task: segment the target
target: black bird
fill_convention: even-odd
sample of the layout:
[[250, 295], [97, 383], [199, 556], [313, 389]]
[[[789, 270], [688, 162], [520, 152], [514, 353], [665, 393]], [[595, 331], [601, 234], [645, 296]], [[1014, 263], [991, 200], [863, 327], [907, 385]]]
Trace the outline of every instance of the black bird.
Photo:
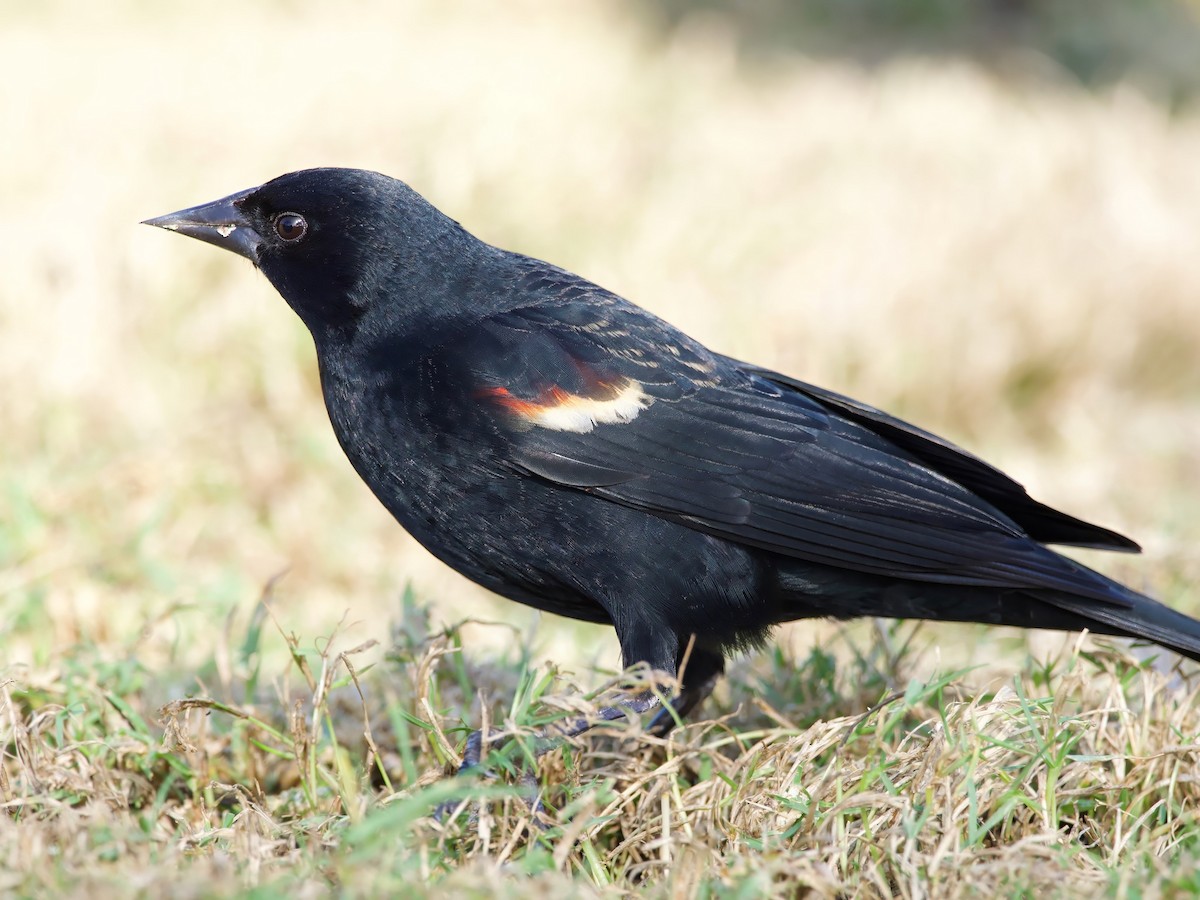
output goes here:
[[[324, 398], [335, 433], [355, 469], [398, 522], [443, 562], [501, 596], [547, 611], [615, 627], [626, 665], [641, 662], [674, 675], [688, 655], [673, 712], [683, 717], [709, 694], [729, 652], [762, 644], [777, 623], [812, 617], [884, 616], [1074, 630], [1145, 639], [1200, 660], [1200, 623], [1043, 546], [1053, 544], [1137, 552], [1130, 539], [1041, 505], [1007, 475], [935, 435], [839, 394], [712, 352], [654, 315], [567, 270], [480, 242], [399, 180], [366, 171], [329, 168], [296, 172], [226, 198], [146, 222], [229, 249], [253, 261], [306, 324], [315, 341]], [[642, 693], [600, 713], [605, 719], [656, 707], [654, 696]], [[652, 726], [665, 732], [676, 719], [662, 708]], [[478, 761], [478, 736], [468, 746], [468, 763]]]

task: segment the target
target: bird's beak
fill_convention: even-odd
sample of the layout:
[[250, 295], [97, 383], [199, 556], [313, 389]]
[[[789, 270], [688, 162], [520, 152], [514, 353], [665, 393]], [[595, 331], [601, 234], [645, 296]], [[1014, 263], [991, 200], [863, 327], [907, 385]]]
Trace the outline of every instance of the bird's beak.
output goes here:
[[141, 223], [162, 228], [201, 240], [234, 252], [257, 263], [258, 259], [258, 249], [263, 240], [241, 208], [243, 201], [258, 189], [252, 188], [215, 201], [146, 220]]

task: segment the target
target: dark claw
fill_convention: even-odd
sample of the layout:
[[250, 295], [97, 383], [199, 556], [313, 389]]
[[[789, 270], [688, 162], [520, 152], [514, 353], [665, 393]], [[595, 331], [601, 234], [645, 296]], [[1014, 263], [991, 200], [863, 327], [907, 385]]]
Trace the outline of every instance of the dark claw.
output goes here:
[[[477, 730], [470, 733], [465, 744], [461, 763], [456, 774], [462, 776], [469, 774], [479, 768], [482, 757], [483, 731]], [[440, 823], [448, 820], [463, 804], [462, 798], [443, 802], [436, 807], [433, 813], [434, 819]]]
[[464, 748], [462, 761], [458, 771], [458, 775], [463, 775], [479, 766], [482, 756], [483, 731], [476, 730], [469, 735]]
[[520, 777], [520, 783], [522, 790], [522, 796], [526, 803], [532, 824], [542, 831], [548, 830], [550, 826], [545, 817], [545, 809], [541, 799], [541, 791], [534, 768], [530, 767], [522, 770]]

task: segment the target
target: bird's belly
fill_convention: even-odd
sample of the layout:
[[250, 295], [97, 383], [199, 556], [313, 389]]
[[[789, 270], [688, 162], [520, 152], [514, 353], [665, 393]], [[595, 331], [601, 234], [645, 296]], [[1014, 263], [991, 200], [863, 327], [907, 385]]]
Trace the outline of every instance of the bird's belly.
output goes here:
[[712, 645], [738, 646], [757, 641], [778, 617], [763, 553], [576, 489], [559, 486], [511, 466], [502, 446], [486, 439], [486, 433], [451, 420], [432, 423], [424, 416], [385, 417], [386, 429], [374, 433], [379, 417], [353, 417], [352, 408], [371, 409], [372, 403], [328, 403], [336, 434], [357, 472], [399, 523], [438, 559], [496, 594], [540, 609], [580, 620], [617, 624], [614, 620], [634, 616], [663, 624], [678, 634], [696, 634]]
[[371, 445], [360, 441], [346, 448], [348, 457], [366, 484], [398, 522], [435, 557], [468, 578], [503, 597], [549, 612], [581, 620], [609, 623], [606, 610], [564, 574], [574, 566], [572, 556], [579, 540], [561, 527], [570, 514], [550, 491], [477, 452], [466, 452], [467, 448], [442, 445], [435, 450], [412, 441], [388, 444], [385, 452], [371, 452]]

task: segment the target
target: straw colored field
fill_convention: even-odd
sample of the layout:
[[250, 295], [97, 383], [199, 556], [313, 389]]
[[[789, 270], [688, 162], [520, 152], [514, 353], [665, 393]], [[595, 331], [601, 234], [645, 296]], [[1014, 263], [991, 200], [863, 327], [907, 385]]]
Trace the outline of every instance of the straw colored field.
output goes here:
[[[498, 889], [495, 871], [535, 873], [511, 891], [758, 889], [778, 875], [826, 892], [922, 894], [1030, 887], [1166, 885], [1196, 859], [1197, 708], [1186, 681], [1164, 679], [1115, 652], [1091, 661], [1069, 654], [1074, 638], [938, 626], [917, 631], [913, 650], [893, 649], [910, 632], [810, 623], [782, 631], [780, 654], [741, 663], [709, 712], [730, 718], [686, 732], [666, 751], [629, 739], [569, 757], [560, 831], [531, 839], [515, 802], [456, 839], [414, 822], [430, 805], [405, 806], [367, 776], [351, 686], [317, 697], [296, 668], [345, 619], [336, 649], [381, 640], [359, 656], [376, 734], [394, 790], [408, 790], [446, 757], [424, 729], [479, 721], [472, 683], [507, 705], [525, 663], [557, 662], [591, 690], [618, 661], [609, 631], [545, 618], [494, 600], [434, 562], [392, 523], [344, 462], [324, 419], [308, 335], [261, 277], [232, 257], [137, 226], [137, 221], [311, 165], [367, 166], [403, 178], [481, 237], [576, 270], [661, 314], [711, 346], [881, 405], [964, 444], [1023, 480], [1040, 499], [1135, 536], [1146, 555], [1090, 563], [1195, 614], [1200, 602], [1200, 114], [1168, 110], [1125, 84], [1088, 93], [1041, 62], [1042, 77], [1006, 81], [964, 59], [896, 58], [872, 70], [832, 57], [740, 58], [734, 33], [709, 14], [664, 32], [618, 4], [359, 3], [335, 14], [325, 5], [10, 4], [0, 8], [0, 111], [5, 133], [0, 180], [0, 660], [4, 667], [1, 882], [6, 890], [213, 893], [264, 884], [291, 891], [369, 893], [446, 875], [462, 890]], [[435, 637], [400, 602], [407, 585], [439, 623], [477, 616], [517, 626], [464, 626], [465, 661], [413, 671]], [[216, 697], [280, 729], [274, 736], [230, 712], [179, 713], [164, 744], [157, 708], [188, 696]], [[838, 751], [860, 712], [913, 679], [895, 716]], [[286, 570], [272, 588], [272, 613], [297, 650], [255, 612], [266, 583]], [[297, 696], [303, 728], [285, 724]]]

